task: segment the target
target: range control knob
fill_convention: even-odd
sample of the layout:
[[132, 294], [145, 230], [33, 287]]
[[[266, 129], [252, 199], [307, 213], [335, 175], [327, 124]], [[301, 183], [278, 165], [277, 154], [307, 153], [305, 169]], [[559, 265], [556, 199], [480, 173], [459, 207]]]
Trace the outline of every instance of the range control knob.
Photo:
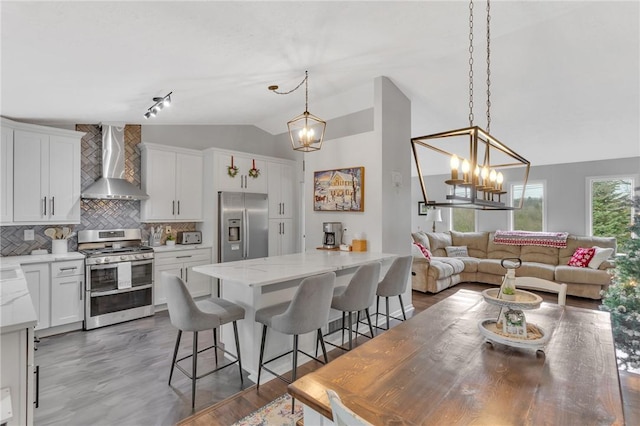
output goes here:
[[127, 256], [122, 256], [121, 255], [120, 260], [124, 261], [127, 260]]
[[103, 262], [103, 259], [101, 258], [96, 258], [95, 261], [96, 264], [99, 264]]

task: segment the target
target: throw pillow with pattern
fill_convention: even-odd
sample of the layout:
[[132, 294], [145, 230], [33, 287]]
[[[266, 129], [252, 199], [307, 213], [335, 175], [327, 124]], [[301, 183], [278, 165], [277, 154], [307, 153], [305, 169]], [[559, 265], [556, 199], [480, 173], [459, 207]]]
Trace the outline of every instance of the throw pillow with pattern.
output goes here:
[[412, 244], [417, 247], [422, 254], [427, 260], [431, 260], [431, 253], [424, 245], [420, 243], [415, 242]]
[[568, 263], [569, 266], [580, 267], [588, 267], [589, 263], [595, 254], [595, 248], [586, 248], [578, 247], [574, 253]]

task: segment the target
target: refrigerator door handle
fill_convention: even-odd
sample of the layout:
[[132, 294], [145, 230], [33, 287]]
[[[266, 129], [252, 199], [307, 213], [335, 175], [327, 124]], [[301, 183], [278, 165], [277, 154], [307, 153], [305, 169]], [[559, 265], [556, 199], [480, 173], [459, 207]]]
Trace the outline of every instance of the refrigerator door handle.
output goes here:
[[244, 227], [243, 225], [244, 235], [244, 257], [246, 260], [249, 256], [249, 243], [250, 245], [249, 237], [249, 229], [250, 229], [248, 221], [249, 217], [246, 208], [243, 211], [243, 219]]

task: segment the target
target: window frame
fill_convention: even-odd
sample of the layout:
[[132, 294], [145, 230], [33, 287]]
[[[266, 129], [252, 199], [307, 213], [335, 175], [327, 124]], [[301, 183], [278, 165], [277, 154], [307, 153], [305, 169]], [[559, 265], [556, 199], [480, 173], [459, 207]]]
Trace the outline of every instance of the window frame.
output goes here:
[[[589, 176], [585, 177], [585, 189], [586, 193], [585, 200], [586, 204], [585, 208], [586, 214], [586, 230], [588, 236], [593, 236], [593, 212], [592, 208], [593, 204], [593, 193], [592, 188], [594, 182], [610, 181], [617, 180], [629, 180], [631, 184], [631, 191], [630, 196], [632, 200], [634, 196], [634, 191], [632, 190], [636, 187], [635, 176], [626, 174], [624, 175]], [[634, 210], [632, 207], [630, 213], [630, 220], [633, 221]]]
[[[526, 184], [527, 188], [534, 185], [542, 185], [542, 232], [546, 232], [547, 228], [547, 199], [548, 195], [547, 190], [547, 181], [543, 179], [538, 180], [528, 180]], [[524, 185], [524, 180], [519, 182], [511, 182], [509, 185], [509, 192], [508, 194], [510, 205], [513, 206], [514, 187]], [[514, 231], [515, 215], [518, 210], [510, 210], [508, 220], [509, 230]], [[517, 194], [523, 194], [520, 189]], [[526, 196], [526, 187], [524, 195]]]

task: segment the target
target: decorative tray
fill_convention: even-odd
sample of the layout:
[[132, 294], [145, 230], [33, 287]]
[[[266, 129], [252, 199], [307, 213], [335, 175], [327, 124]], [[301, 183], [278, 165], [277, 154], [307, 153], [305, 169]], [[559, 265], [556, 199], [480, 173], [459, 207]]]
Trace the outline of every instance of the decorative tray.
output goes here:
[[525, 310], [538, 308], [542, 302], [542, 298], [535, 294], [527, 291], [516, 289], [516, 300], [512, 301], [498, 298], [500, 288], [491, 288], [483, 291], [482, 294], [486, 302], [495, 305], [503, 307], [508, 307]]
[[549, 334], [544, 331], [541, 327], [533, 324], [527, 324], [527, 338], [512, 337], [503, 333], [502, 328], [498, 326], [495, 319], [486, 319], [478, 322], [478, 327], [481, 333], [487, 340], [503, 344], [514, 347], [541, 350], [545, 345], [549, 339]]

